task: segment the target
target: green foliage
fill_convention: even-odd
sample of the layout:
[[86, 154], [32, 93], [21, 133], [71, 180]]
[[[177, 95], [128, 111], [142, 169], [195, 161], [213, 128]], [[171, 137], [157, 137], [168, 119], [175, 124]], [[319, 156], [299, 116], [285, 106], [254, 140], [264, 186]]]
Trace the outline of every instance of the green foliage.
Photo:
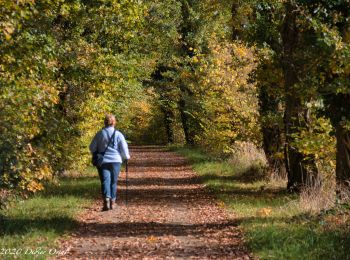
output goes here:
[[151, 73], [153, 66], [143, 66], [151, 60], [151, 56], [136, 52], [140, 47], [140, 43], [147, 38], [142, 33], [146, 6], [136, 1], [101, 1], [94, 3], [83, 1], [23, 1], [17, 2], [5, 0], [0, 3], [0, 51], [2, 58], [0, 62], [0, 108], [2, 112], [0, 116], [0, 164], [0, 185], [12, 188], [16, 187], [33, 192], [42, 189], [42, 182], [50, 181], [53, 175], [66, 169], [84, 167], [89, 160], [87, 146], [101, 121], [103, 114], [110, 112], [117, 114], [121, 123], [117, 126], [128, 132], [133, 116], [129, 109], [147, 96], [143, 91], [141, 81]]
[[203, 54], [198, 56], [200, 60], [196, 71], [199, 85], [199, 97], [201, 108], [198, 114], [202, 130], [197, 136], [199, 144], [215, 154], [233, 154], [232, 144], [237, 141], [248, 141], [259, 143], [260, 141], [259, 126], [257, 121], [258, 117], [258, 105], [256, 85], [250, 81], [250, 75], [256, 66], [256, 60], [254, 50], [239, 42], [231, 43], [221, 41], [221, 43], [214, 42], [209, 45], [211, 53], [207, 55]]
[[[5, 0], [0, 2], [0, 96], [0, 176], [1, 186], [34, 191], [42, 189], [42, 183], [52, 180], [57, 173], [68, 169], [85, 167], [89, 160], [89, 154], [86, 148], [92, 137], [101, 125], [103, 114], [111, 112], [117, 115], [119, 128], [135, 142], [182, 143], [199, 146], [218, 156], [226, 156], [234, 153], [233, 145], [237, 142], [250, 141], [264, 146], [267, 156], [283, 163], [284, 146], [288, 146], [287, 157], [292, 149], [289, 145], [293, 143], [296, 148], [295, 152], [306, 158], [316, 158], [323, 162], [334, 157], [334, 132], [323, 117], [330, 118], [332, 126], [346, 131], [349, 120], [349, 110], [346, 106], [349, 99], [349, 3], [345, 1], [222, 1], [166, 0], [162, 1], [102, 0], [91, 2], [83, 0], [29, 0], [17, 1]], [[298, 14], [292, 22], [287, 19], [288, 8], [294, 8]], [[322, 104], [312, 111], [307, 106], [311, 102]], [[287, 28], [295, 30], [295, 37], [287, 38]], [[309, 113], [313, 120], [307, 123], [302, 117]], [[319, 154], [321, 150], [328, 154]]]
[[[349, 1], [235, 1], [232, 8], [233, 36], [244, 41], [257, 46], [257, 51], [260, 61], [256, 74], [257, 87], [260, 91], [260, 111], [261, 121], [264, 137], [264, 148], [271, 161], [285, 153], [288, 163], [287, 167], [290, 176], [299, 175], [296, 164], [312, 164], [309, 158], [318, 158], [321, 164], [331, 161], [335, 158], [335, 138], [328, 136], [334, 134], [332, 127], [339, 129], [348, 123], [349, 110], [346, 106], [349, 100], [349, 10]], [[322, 114], [327, 116], [331, 120], [332, 126], [326, 126]], [[321, 104], [315, 109], [311, 109], [306, 105], [314, 102]], [[337, 161], [338, 168], [349, 163]], [[295, 155], [293, 151], [304, 159], [298, 162]], [[338, 153], [337, 158], [341, 158], [344, 151], [340, 151], [338, 146]], [[334, 172], [334, 166], [329, 165], [327, 171]], [[307, 122], [306, 118], [313, 118], [312, 122]], [[321, 154], [326, 149], [327, 156]], [[287, 149], [283, 152], [284, 145]], [[289, 146], [293, 143], [294, 147]]]
[[163, 42], [168, 43], [171, 36], [173, 42], [164, 49], [161, 57], [158, 61], [157, 68], [148, 85], [153, 88], [158, 95], [160, 110], [162, 111], [167, 130], [168, 142], [174, 142], [175, 136], [184, 136], [184, 142], [190, 145], [198, 145], [217, 155], [226, 155], [232, 153], [231, 145], [236, 141], [252, 139], [258, 143], [260, 137], [257, 122], [257, 104], [255, 84], [250, 81], [250, 73], [254, 70], [256, 62], [254, 49], [247, 46], [240, 42], [231, 43], [228, 39], [229, 35], [227, 26], [230, 19], [230, 12], [226, 3], [205, 1], [200, 2], [194, 1], [181, 1], [181, 5], [172, 5], [174, 20], [167, 21], [167, 11], [163, 11], [164, 20], [154, 20], [168, 22], [169, 30], [172, 34], [161, 35]]
[[310, 129], [300, 129], [299, 133], [295, 134], [295, 138], [293, 146], [297, 147], [299, 151], [306, 155], [313, 156], [317, 159], [326, 160], [334, 166], [335, 164], [335, 157], [334, 159], [335, 151], [335, 137], [330, 134], [333, 129], [330, 123], [327, 119], [321, 117], [319, 118], [314, 118], [315, 121], [312, 124]]

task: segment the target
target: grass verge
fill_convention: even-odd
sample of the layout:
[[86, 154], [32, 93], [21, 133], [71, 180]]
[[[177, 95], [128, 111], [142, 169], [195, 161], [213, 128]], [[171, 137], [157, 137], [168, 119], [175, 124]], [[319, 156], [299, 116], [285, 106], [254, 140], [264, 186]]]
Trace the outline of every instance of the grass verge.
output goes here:
[[316, 215], [312, 215], [302, 210], [299, 204], [299, 199], [297, 195], [287, 193], [285, 189], [287, 183], [280, 181], [264, 181], [251, 178], [243, 171], [239, 165], [233, 165], [228, 162], [212, 160], [198, 150], [183, 148], [175, 148], [174, 150], [189, 159], [194, 169], [201, 177], [204, 184], [215, 193], [219, 200], [223, 201], [227, 207], [235, 213], [240, 224], [245, 232], [248, 245], [252, 252], [261, 259], [350, 259], [350, 238], [349, 211], [347, 207], [340, 207]]
[[73, 178], [63, 178], [58, 186], [50, 185], [47, 189], [24, 201], [17, 201], [11, 205], [6, 209], [0, 211], [0, 259], [45, 259], [49, 256], [59, 254], [56, 241], [60, 237], [73, 230], [76, 223], [75, 217], [83, 208], [90, 204], [99, 192], [99, 178], [91, 172], [88, 176]]

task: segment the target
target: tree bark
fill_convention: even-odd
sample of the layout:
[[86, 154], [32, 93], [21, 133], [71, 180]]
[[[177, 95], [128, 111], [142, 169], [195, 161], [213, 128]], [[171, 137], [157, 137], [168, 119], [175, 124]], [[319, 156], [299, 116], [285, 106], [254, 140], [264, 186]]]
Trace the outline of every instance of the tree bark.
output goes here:
[[164, 107], [161, 108], [161, 109], [163, 113], [164, 117], [164, 123], [166, 131], [167, 138], [167, 142], [170, 144], [172, 144], [174, 141], [174, 136], [172, 124], [174, 117], [173, 113], [171, 110], [167, 109]]
[[282, 34], [283, 48], [282, 67], [284, 76], [285, 92], [286, 97], [285, 104], [285, 112], [284, 119], [286, 140], [285, 149], [285, 163], [288, 179], [287, 188], [292, 191], [299, 191], [301, 187], [308, 185], [313, 185], [316, 183], [317, 175], [317, 170], [313, 158], [306, 158], [303, 154], [299, 152], [297, 148], [292, 145], [294, 140], [294, 134], [298, 133], [300, 127], [305, 127], [307, 123], [305, 120], [305, 114], [307, 111], [302, 102], [300, 95], [297, 90], [295, 85], [298, 83], [297, 73], [294, 60], [295, 60], [295, 53], [298, 42], [298, 29], [296, 23], [296, 18], [298, 14], [296, 9], [290, 1], [286, 5], [286, 16], [284, 22]]
[[186, 112], [186, 102], [184, 98], [185, 97], [181, 97], [178, 103], [181, 120], [185, 137], [186, 144], [189, 145], [193, 146], [194, 144], [194, 134], [191, 128], [190, 122], [191, 120]]
[[[338, 184], [342, 185], [350, 185], [350, 130], [345, 125], [346, 121], [350, 119], [350, 112], [349, 108], [350, 100], [350, 94], [340, 93], [333, 93], [324, 95], [324, 102], [326, 106], [326, 110], [327, 114], [331, 121], [332, 125], [335, 129], [336, 145], [336, 179]], [[329, 77], [327, 83], [331, 84], [335, 77]]]
[[335, 94], [325, 97], [325, 101], [329, 104], [328, 109], [329, 114], [332, 123], [336, 131], [336, 175], [337, 183], [341, 185], [350, 185], [350, 130], [345, 125], [347, 119], [348, 121], [350, 117], [350, 113], [348, 108], [350, 103], [350, 94], [338, 93], [340, 94]]
[[[339, 184], [344, 185], [350, 186], [350, 128], [345, 128], [342, 121], [350, 120], [350, 108], [349, 110], [350, 102], [350, 94], [341, 93], [337, 95], [334, 105], [336, 111], [336, 115], [337, 121], [335, 126], [336, 130], [336, 138], [337, 142], [336, 151], [336, 179]], [[343, 25], [341, 29], [343, 41], [350, 45], [350, 22], [349, 20]], [[349, 17], [349, 10], [345, 9], [348, 11], [344, 13], [345, 17]]]
[[[275, 153], [283, 152], [283, 144], [282, 131], [281, 127], [277, 122], [272, 124], [263, 122], [262, 124], [263, 144], [263, 148], [269, 164], [270, 168], [280, 174], [284, 173], [285, 171], [283, 158], [277, 158]], [[260, 86], [259, 101], [260, 110], [260, 114], [262, 118], [270, 115], [268, 114], [277, 114], [279, 111], [280, 102], [277, 97], [269, 93], [269, 88], [266, 86]]]
[[[196, 123], [194, 119], [188, 112], [191, 111], [192, 113], [192, 107], [189, 106], [195, 102], [193, 98], [193, 93], [188, 85], [186, 85], [186, 82], [181, 81], [179, 84], [179, 88], [181, 92], [179, 101], [178, 102], [178, 107], [180, 114], [182, 124], [185, 137], [186, 145], [194, 145], [195, 141], [196, 130]], [[182, 22], [180, 29], [180, 33], [182, 37], [182, 41], [180, 49], [185, 60], [189, 57], [193, 57], [195, 54], [193, 49], [195, 48], [192, 36], [193, 33], [198, 32], [195, 24], [193, 21], [192, 8], [195, 1], [187, 0], [180, 0], [181, 4]], [[188, 66], [188, 64], [182, 64], [182, 65]], [[191, 100], [188, 103], [187, 100]]]
[[344, 127], [340, 122], [336, 128], [337, 149], [336, 156], [336, 178], [338, 183], [350, 185], [350, 131]]
[[235, 20], [238, 13], [239, 3], [238, 1], [234, 1], [231, 8], [231, 12], [232, 26], [232, 40], [239, 40], [240, 36], [240, 32], [239, 28], [236, 27]]

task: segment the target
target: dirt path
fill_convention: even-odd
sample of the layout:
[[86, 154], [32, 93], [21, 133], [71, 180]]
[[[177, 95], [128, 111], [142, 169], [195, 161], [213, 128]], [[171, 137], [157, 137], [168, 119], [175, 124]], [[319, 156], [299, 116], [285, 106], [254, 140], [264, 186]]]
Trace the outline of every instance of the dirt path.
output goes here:
[[63, 258], [70, 259], [251, 259], [244, 246], [242, 235], [235, 222], [218, 204], [200, 182], [197, 176], [183, 158], [171, 152], [165, 152], [159, 147], [133, 147], [131, 150], [132, 158], [129, 169], [129, 179], [128, 206], [125, 205], [125, 172], [121, 173], [118, 185], [118, 201], [116, 210], [101, 213], [101, 203], [98, 201], [80, 217], [81, 225], [68, 241], [62, 241], [62, 249], [70, 248], [69, 253]]

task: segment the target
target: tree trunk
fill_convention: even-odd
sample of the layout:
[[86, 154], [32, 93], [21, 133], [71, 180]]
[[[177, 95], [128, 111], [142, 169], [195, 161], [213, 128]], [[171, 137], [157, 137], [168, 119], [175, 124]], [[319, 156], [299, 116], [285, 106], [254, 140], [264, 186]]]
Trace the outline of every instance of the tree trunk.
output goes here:
[[[189, 48], [194, 46], [192, 43], [188, 42], [189, 38], [188, 37], [189, 34], [194, 32], [194, 30], [191, 18], [191, 6], [188, 0], [180, 0], [181, 4], [182, 22], [180, 29], [180, 33], [182, 37], [181, 49], [180, 49], [185, 59], [194, 55], [193, 50]], [[187, 105], [186, 98], [188, 95], [188, 88], [184, 84], [184, 82], [179, 83], [179, 88], [181, 92], [180, 98], [178, 102], [178, 108], [180, 113], [181, 121], [184, 133], [185, 139], [187, 145], [194, 145], [194, 139], [191, 133], [191, 125], [190, 120], [188, 113], [186, 113], [188, 104]], [[185, 66], [188, 64], [181, 64]]]
[[[270, 168], [277, 172], [279, 174], [285, 173], [284, 162], [282, 157], [276, 157], [276, 153], [279, 153], [283, 152], [283, 147], [282, 130], [278, 122], [270, 122], [266, 123], [262, 123], [263, 144], [263, 148], [269, 164]], [[271, 114], [277, 114], [280, 110], [279, 106], [279, 102], [277, 97], [269, 93], [268, 87], [264, 86], [260, 86], [260, 91], [259, 98], [260, 114], [262, 118], [267, 117]]]
[[334, 95], [325, 100], [330, 104], [329, 111], [332, 123], [336, 131], [336, 142], [337, 140], [336, 149], [336, 178], [338, 183], [342, 185], [350, 185], [350, 132], [349, 128], [345, 126], [346, 120], [349, 120], [350, 116], [349, 108], [350, 100], [350, 94], [340, 94]]
[[239, 40], [240, 36], [240, 31], [238, 27], [237, 29], [236, 21], [236, 17], [238, 13], [239, 3], [238, 1], [234, 1], [231, 8], [231, 12], [232, 26], [232, 40]]
[[164, 123], [166, 131], [167, 137], [167, 141], [170, 145], [171, 144], [174, 142], [174, 135], [172, 125], [173, 120], [174, 116], [172, 111], [163, 107], [161, 109], [163, 113], [164, 117]]
[[[345, 126], [347, 120], [350, 120], [350, 112], [349, 108], [350, 100], [350, 94], [340, 93], [337, 94], [333, 93], [334, 94], [324, 95], [324, 101], [327, 109], [326, 111], [335, 130], [336, 142], [336, 179], [338, 184], [342, 185], [350, 185], [349, 180], [350, 182], [350, 132], [349, 128]], [[333, 81], [335, 77], [333, 77], [328, 79], [329, 85]]]
[[194, 144], [194, 140], [193, 131], [191, 130], [190, 121], [191, 120], [186, 112], [186, 102], [184, 98], [185, 97], [181, 97], [178, 104], [179, 106], [180, 115], [183, 128], [185, 137], [186, 144], [193, 146]]
[[[350, 121], [350, 108], [349, 110], [350, 102], [350, 94], [341, 93], [343, 94], [338, 94], [338, 101], [333, 104], [338, 111], [336, 113], [338, 119], [335, 126], [336, 130], [336, 138], [337, 142], [336, 151], [336, 179], [339, 184], [344, 185], [350, 186], [350, 129], [348, 128], [346, 129], [343, 124], [344, 119]], [[343, 41], [348, 44], [350, 44], [350, 20], [348, 20], [341, 29]], [[347, 12], [345, 17], [349, 17], [349, 12]]]
[[284, 76], [285, 92], [286, 97], [285, 104], [285, 113], [284, 117], [286, 141], [285, 148], [285, 163], [288, 179], [288, 183], [287, 188], [292, 191], [299, 191], [302, 186], [315, 184], [317, 177], [317, 169], [313, 159], [308, 159], [293, 146], [294, 137], [293, 135], [298, 132], [300, 127], [305, 127], [307, 123], [304, 117], [307, 111], [302, 102], [300, 95], [296, 89], [295, 85], [298, 83], [297, 74], [294, 61], [295, 51], [297, 47], [298, 39], [298, 30], [296, 24], [296, 18], [298, 14], [296, 9], [290, 1], [286, 5], [286, 15], [282, 32], [283, 48], [282, 68]]
[[336, 156], [336, 174], [337, 182], [342, 184], [346, 184], [349, 185], [350, 183], [350, 131], [344, 127], [340, 122], [336, 128], [337, 149]]
[[276, 156], [276, 153], [281, 152], [279, 151], [283, 152], [283, 146], [281, 133], [280, 129], [278, 125], [273, 125], [271, 126], [262, 126], [263, 142], [263, 148], [269, 164], [269, 167], [277, 173], [281, 175], [285, 175], [282, 173], [285, 172], [284, 166], [284, 162], [282, 158]]

